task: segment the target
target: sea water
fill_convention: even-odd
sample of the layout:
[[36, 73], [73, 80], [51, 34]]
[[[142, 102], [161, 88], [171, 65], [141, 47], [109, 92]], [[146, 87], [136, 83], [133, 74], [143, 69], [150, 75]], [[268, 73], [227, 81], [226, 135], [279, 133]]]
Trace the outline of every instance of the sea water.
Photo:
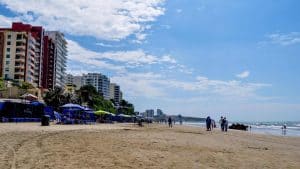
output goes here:
[[[264, 134], [276, 135], [285, 136], [295, 136], [300, 137], [300, 121], [295, 122], [287, 121], [285, 122], [229, 122], [229, 126], [233, 123], [237, 123], [246, 125], [251, 126], [251, 130], [249, 127], [247, 132], [250, 132]], [[190, 126], [205, 127], [205, 122], [185, 122], [182, 124]], [[282, 129], [284, 125], [286, 125], [286, 129]], [[217, 124], [217, 128], [220, 128], [220, 126], [221, 125]]]

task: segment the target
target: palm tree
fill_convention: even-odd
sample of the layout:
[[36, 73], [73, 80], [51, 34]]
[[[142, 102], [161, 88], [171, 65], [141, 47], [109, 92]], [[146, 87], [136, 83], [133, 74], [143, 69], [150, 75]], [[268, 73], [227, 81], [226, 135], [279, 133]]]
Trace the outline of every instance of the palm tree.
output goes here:
[[55, 86], [54, 89], [50, 89], [50, 91], [46, 93], [46, 94], [44, 98], [45, 103], [49, 106], [51, 106], [56, 110], [58, 110], [60, 106], [61, 106], [66, 103], [66, 101], [65, 97], [63, 93], [63, 89], [57, 86]]

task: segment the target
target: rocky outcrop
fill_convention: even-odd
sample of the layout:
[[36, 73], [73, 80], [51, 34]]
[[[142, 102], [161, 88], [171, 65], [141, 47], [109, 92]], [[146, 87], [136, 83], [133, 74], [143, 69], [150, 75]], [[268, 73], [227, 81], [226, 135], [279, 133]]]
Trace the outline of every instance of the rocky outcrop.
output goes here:
[[233, 125], [229, 126], [229, 129], [242, 130], [246, 131], [248, 128], [248, 126], [243, 124], [235, 123], [237, 124], [231, 124]]

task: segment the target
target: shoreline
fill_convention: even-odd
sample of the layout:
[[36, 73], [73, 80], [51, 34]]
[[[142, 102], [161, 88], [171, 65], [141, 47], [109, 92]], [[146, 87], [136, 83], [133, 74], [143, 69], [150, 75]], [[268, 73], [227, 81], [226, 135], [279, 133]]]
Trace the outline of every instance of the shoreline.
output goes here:
[[[260, 127], [252, 125], [250, 126], [252, 126], [251, 130], [243, 131], [244, 132], [256, 134], [268, 135], [286, 137], [300, 137], [300, 127], [296, 127], [298, 128], [296, 129], [293, 127], [287, 127], [287, 129], [285, 131], [280, 128], [277, 125], [277, 128], [271, 128], [268, 126]], [[188, 122], [187, 123], [183, 123], [183, 125], [187, 126], [191, 126], [203, 128], [206, 128], [205, 123], [201, 122], [202, 123], [196, 122], [191, 122], [193, 123]], [[220, 130], [220, 128], [218, 124], [216, 129], [215, 127], [214, 130]], [[236, 131], [238, 130], [227, 129], [230, 131]], [[246, 123], [241, 123], [239, 124], [243, 124], [250, 125]], [[297, 121], [296, 123], [298, 123]], [[177, 125], [179, 125], [178, 123]]]
[[292, 137], [282, 137], [248, 133], [240, 131], [230, 131], [226, 133], [216, 130], [212, 132], [205, 131], [204, 128], [175, 125], [172, 129], [163, 124], [145, 124], [143, 128], [136, 125], [119, 123], [115, 124], [73, 125], [60, 125], [40, 126], [39, 123], [0, 123], [0, 169], [8, 169], [14, 166], [17, 168], [65, 168], [69, 169], [90, 168], [115, 168], [119, 169], [124, 168], [144, 169], [175, 168], [246, 168], [298, 168], [300, 165], [300, 138]]

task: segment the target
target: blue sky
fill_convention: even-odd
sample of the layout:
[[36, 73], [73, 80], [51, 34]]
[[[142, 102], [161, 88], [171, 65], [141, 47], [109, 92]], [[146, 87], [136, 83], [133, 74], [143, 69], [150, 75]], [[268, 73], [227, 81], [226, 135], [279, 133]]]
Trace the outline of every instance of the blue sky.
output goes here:
[[191, 0], [187, 1], [177, 0], [120, 0], [92, 1], [80, 0], [76, 1], [62, 0], [34, 1], [0, 0], [0, 26], [10, 26], [12, 21], [20, 21], [43, 26], [48, 30], [59, 30], [65, 33], [68, 44], [68, 73], [77, 74], [92, 72], [100, 72], [110, 77], [112, 82], [120, 84], [126, 99], [133, 103], [138, 111], [143, 111], [150, 108], [162, 108], [165, 113], [204, 117], [208, 115], [217, 118], [222, 115], [227, 116], [229, 120], [253, 120], [257, 121], [278, 120], [300, 120], [300, 77], [300, 56], [300, 0], [253, 0], [249, 1], [233, 0]]

